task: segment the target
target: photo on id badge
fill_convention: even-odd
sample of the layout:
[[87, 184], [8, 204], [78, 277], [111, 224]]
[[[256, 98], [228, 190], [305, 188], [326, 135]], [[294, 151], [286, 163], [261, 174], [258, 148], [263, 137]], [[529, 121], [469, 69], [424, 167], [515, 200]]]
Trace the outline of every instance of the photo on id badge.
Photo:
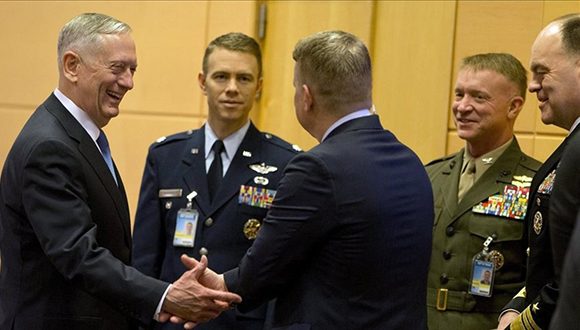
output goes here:
[[480, 260], [474, 260], [472, 272], [470, 291], [471, 294], [476, 295], [490, 297], [492, 293], [492, 289], [494, 272], [494, 267], [493, 262], [486, 261]]
[[197, 224], [198, 212], [195, 210], [185, 209], [181, 209], [178, 213], [176, 220], [176, 225], [173, 243], [174, 246], [189, 247], [193, 247], [194, 245], [196, 225]]

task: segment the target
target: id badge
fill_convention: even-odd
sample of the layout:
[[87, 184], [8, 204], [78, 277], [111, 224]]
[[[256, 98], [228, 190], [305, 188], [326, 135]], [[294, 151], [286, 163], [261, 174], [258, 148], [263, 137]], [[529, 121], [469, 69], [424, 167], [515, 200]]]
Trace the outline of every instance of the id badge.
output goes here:
[[196, 233], [197, 223], [199, 215], [198, 211], [194, 209], [187, 208], [185, 209], [180, 209], [177, 214], [176, 221], [176, 225], [174, 237], [173, 241], [173, 245], [177, 247], [193, 247], [195, 242], [195, 237]]
[[492, 293], [493, 282], [494, 276], [494, 263], [490, 261], [481, 260], [476, 258], [473, 259], [471, 277], [469, 292], [473, 295], [475, 295], [487, 297], [491, 297]]

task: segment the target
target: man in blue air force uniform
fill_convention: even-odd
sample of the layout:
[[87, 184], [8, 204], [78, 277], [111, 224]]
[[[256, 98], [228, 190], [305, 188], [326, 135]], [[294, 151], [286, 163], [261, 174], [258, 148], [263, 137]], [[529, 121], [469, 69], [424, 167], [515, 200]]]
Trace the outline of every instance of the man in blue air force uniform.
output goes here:
[[[276, 193], [276, 186], [288, 161], [298, 152], [298, 148], [270, 134], [259, 132], [248, 117], [256, 96], [262, 87], [260, 47], [254, 39], [240, 33], [230, 33], [214, 39], [206, 50], [203, 61], [203, 70], [198, 77], [201, 90], [207, 97], [209, 110], [207, 123], [201, 128], [161, 138], [150, 147], [143, 177], [134, 231], [134, 266], [146, 274], [170, 281], [177, 279], [186, 269], [178, 258], [184, 253], [198, 259], [203, 255], [208, 256], [210, 267], [219, 271], [224, 271], [235, 267], [252, 243]], [[232, 309], [209, 323], [199, 325], [199, 329], [263, 329], [267, 312], [267, 303], [245, 314]], [[167, 324], [158, 327], [179, 329], [183, 326]]]

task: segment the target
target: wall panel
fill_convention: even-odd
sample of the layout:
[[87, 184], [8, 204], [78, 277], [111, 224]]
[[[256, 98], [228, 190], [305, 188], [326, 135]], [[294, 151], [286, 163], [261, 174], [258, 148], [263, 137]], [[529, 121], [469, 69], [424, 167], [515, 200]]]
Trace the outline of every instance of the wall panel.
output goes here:
[[368, 44], [371, 37], [372, 1], [266, 1], [268, 8], [268, 21], [264, 43], [264, 84], [258, 120], [259, 127], [263, 130], [272, 132], [289, 141], [299, 145], [304, 149], [308, 149], [318, 143], [307, 132], [302, 129], [295, 117], [293, 102], [294, 90], [292, 86], [294, 62], [291, 56], [293, 48], [299, 39], [315, 32], [324, 30], [341, 29], [355, 34]]
[[[376, 23], [374, 27], [373, 62], [374, 86], [373, 99], [384, 126], [395, 133], [398, 138], [418, 153], [424, 162], [437, 158], [445, 153], [446, 139], [446, 126], [449, 109], [448, 97], [450, 90], [451, 59], [453, 52], [455, 5], [454, 1], [440, 2], [424, 1], [376, 2]], [[410, 22], [421, 22], [416, 25]]]

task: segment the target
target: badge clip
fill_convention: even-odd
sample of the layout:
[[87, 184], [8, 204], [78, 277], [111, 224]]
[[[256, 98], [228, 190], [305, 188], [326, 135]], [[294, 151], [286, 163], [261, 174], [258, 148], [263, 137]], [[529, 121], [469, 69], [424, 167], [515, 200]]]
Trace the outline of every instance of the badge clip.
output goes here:
[[197, 196], [197, 192], [195, 191], [193, 191], [186, 196], [186, 197], [188, 201], [186, 207], [188, 209], [192, 209], [192, 200]]

